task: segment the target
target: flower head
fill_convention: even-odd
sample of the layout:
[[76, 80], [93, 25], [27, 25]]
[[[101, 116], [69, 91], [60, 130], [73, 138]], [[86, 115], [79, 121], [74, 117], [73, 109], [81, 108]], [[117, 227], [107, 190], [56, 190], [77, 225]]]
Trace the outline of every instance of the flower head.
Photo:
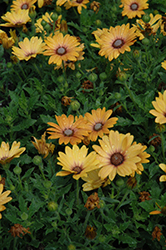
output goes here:
[[166, 71], [166, 60], [164, 60], [161, 64], [161, 65]]
[[[104, 56], [110, 61], [112, 61], [114, 57], [116, 59], [122, 52], [122, 54], [126, 51], [131, 51], [130, 46], [134, 44], [136, 38], [135, 29], [134, 27], [130, 28], [129, 29], [129, 24], [125, 25], [124, 23], [122, 26], [110, 27], [110, 29], [108, 30], [103, 31], [100, 37], [96, 36], [96, 40], [99, 45], [98, 47], [100, 48], [99, 55]], [[93, 46], [94, 46], [94, 44], [90, 44]], [[96, 44], [95, 47], [97, 47]]]
[[139, 37], [140, 40], [145, 39], [143, 38], [147, 37], [151, 35], [156, 35], [157, 30], [158, 30], [161, 25], [162, 20], [162, 16], [158, 14], [154, 16], [150, 12], [150, 21], [147, 23], [146, 23], [141, 19], [136, 20], [137, 25], [132, 24], [136, 29], [136, 36]]
[[32, 143], [38, 151], [40, 155], [41, 154], [45, 156], [43, 157], [46, 158], [50, 152], [51, 154], [52, 152], [52, 155], [55, 147], [56, 146], [51, 143], [46, 143], [45, 136], [46, 136], [46, 132], [41, 136], [41, 140], [40, 138], [39, 140], [34, 137], [33, 137], [35, 141], [34, 143], [32, 140]]
[[100, 161], [99, 166], [101, 168], [99, 172], [99, 177], [101, 177], [101, 179], [105, 179], [108, 175], [111, 181], [115, 178], [116, 174], [120, 175], [121, 176], [131, 175], [132, 172], [137, 170], [137, 166], [136, 164], [141, 161], [141, 159], [138, 155], [140, 151], [140, 146], [139, 144], [135, 145], [131, 145], [134, 137], [129, 133], [125, 135], [126, 134], [121, 134], [117, 131], [110, 130], [109, 136], [105, 135], [102, 138], [102, 140], [99, 140], [100, 146], [96, 145], [93, 145], [93, 149], [98, 153], [97, 158]]
[[67, 8], [65, 9], [68, 9], [72, 7], [77, 7], [77, 10], [80, 15], [83, 7], [84, 8], [86, 9], [87, 8], [86, 4], [89, 3], [89, 0], [70, 0], [72, 1], [67, 1], [64, 6]]
[[9, 231], [13, 237], [19, 236], [17, 237], [22, 238], [20, 235], [21, 233], [23, 236], [28, 233], [31, 234], [31, 232], [27, 230], [29, 230], [29, 226], [28, 228], [24, 228], [22, 225], [18, 224], [14, 224], [14, 227], [13, 225]]
[[122, 16], [128, 15], [126, 16], [131, 19], [137, 16], [138, 16], [140, 19], [141, 15], [145, 14], [145, 12], [143, 10], [148, 8], [149, 4], [146, 2], [149, 0], [121, 0], [121, 4], [122, 3], [119, 7], [123, 7]]
[[82, 179], [87, 182], [82, 185], [83, 189], [83, 191], [90, 191], [96, 189], [97, 189], [102, 186], [103, 187], [104, 187], [110, 184], [110, 180], [107, 178], [103, 179], [102, 180], [100, 176], [99, 178], [98, 172], [99, 174], [99, 169], [94, 169], [96, 170], [93, 170], [87, 173], [87, 177], [83, 177]]
[[161, 92], [157, 93], [159, 94], [159, 97], [155, 97], [156, 101], [152, 101], [152, 105], [153, 105], [155, 109], [149, 111], [149, 113], [155, 116], [156, 116], [155, 122], [161, 124], [162, 124], [166, 123], [166, 89], [163, 94]]
[[61, 152], [59, 152], [59, 157], [57, 158], [59, 162], [57, 163], [62, 166], [62, 171], [59, 172], [55, 175], [60, 176], [65, 176], [71, 174], [73, 174], [73, 178], [77, 180], [81, 177], [85, 177], [87, 176], [87, 172], [89, 172], [94, 169], [98, 168], [98, 161], [96, 158], [96, 154], [94, 151], [87, 155], [88, 151], [88, 148], [84, 145], [79, 149], [80, 148], [76, 145], [73, 145], [73, 146], [72, 150], [70, 147], [66, 146], [65, 149], [65, 153]]
[[18, 44], [20, 48], [19, 48], [15, 46], [12, 47], [13, 52], [12, 53], [20, 59], [18, 60], [24, 60], [28, 61], [29, 59], [34, 58], [39, 54], [42, 54], [44, 49], [45, 44], [43, 43], [42, 38], [34, 37], [33, 37], [29, 40], [26, 36], [23, 41], [19, 42]]
[[[6, 197], [12, 192], [9, 190], [2, 193], [4, 186], [3, 184], [0, 184], [0, 212], [1, 212], [5, 210], [7, 208], [3, 205], [5, 204], [12, 200], [12, 197]], [[2, 218], [2, 214], [0, 213], [0, 220]]]
[[[166, 164], [161, 163], [160, 165], [159, 163], [159, 167], [166, 173]], [[161, 177], [160, 175], [159, 181], [161, 182], [165, 182], [166, 180], [166, 175], [162, 175]]]
[[84, 138], [84, 136], [88, 136], [89, 132], [86, 120], [82, 117], [76, 117], [74, 122], [74, 116], [70, 114], [68, 118], [66, 115], [62, 114], [62, 116], [55, 116], [57, 121], [58, 125], [52, 122], [47, 123], [53, 128], [48, 128], [47, 130], [49, 134], [52, 134], [47, 138], [51, 139], [55, 139], [59, 138], [59, 144], [60, 144], [64, 143], [65, 145], [69, 143], [73, 145], [81, 142]]
[[29, 9], [28, 10], [32, 7], [36, 7], [33, 5], [37, 0], [15, 0], [11, 6], [11, 10], [16, 11], [20, 10], [19, 9], [25, 10]]
[[162, 236], [161, 229], [157, 226], [155, 226], [154, 231], [152, 233], [152, 238], [153, 236], [152, 240], [156, 239], [155, 238], [159, 241], [160, 241], [161, 234]]
[[96, 141], [99, 135], [100, 138], [101, 136], [102, 138], [103, 134], [108, 134], [109, 132], [108, 128], [114, 127], [113, 126], [115, 123], [116, 125], [116, 121], [119, 119], [115, 117], [113, 117], [109, 119], [112, 113], [112, 110], [104, 111], [106, 110], [105, 107], [102, 109], [98, 108], [97, 110], [92, 110], [92, 114], [88, 113], [85, 114], [85, 116], [88, 122], [87, 125], [90, 132], [89, 139], [92, 141]]
[[14, 11], [8, 12], [3, 16], [1, 16], [2, 19], [8, 23], [2, 24], [0, 24], [0, 26], [11, 27], [20, 27], [26, 24], [26, 23], [31, 21], [30, 17], [28, 16], [29, 12], [28, 8], [27, 10], [23, 9], [24, 10], [20, 9], [18, 11]]
[[20, 156], [26, 149], [25, 147], [19, 148], [20, 146], [20, 142], [16, 143], [18, 142], [14, 141], [10, 150], [9, 149], [9, 143], [2, 142], [1, 144], [0, 151], [0, 163], [3, 165], [9, 162], [14, 158], [16, 158], [20, 157]]
[[91, 9], [97, 14], [99, 10], [100, 6], [100, 3], [96, 1], [93, 1], [90, 5], [90, 9]]
[[91, 239], [91, 240], [95, 238], [97, 234], [96, 232], [96, 228], [92, 226], [87, 225], [89, 226], [86, 227], [85, 234], [86, 238]]
[[77, 61], [77, 59], [79, 56], [79, 52], [83, 49], [79, 46], [80, 44], [77, 39], [77, 38], [68, 34], [64, 36], [63, 35], [63, 34], [57, 31], [53, 37], [47, 37], [45, 40], [46, 45], [45, 47], [46, 51], [43, 54], [47, 56], [51, 56], [49, 59], [48, 63], [50, 64], [53, 63], [58, 65], [56, 66], [60, 66], [61, 65], [63, 61], [69, 61], [67, 60], [73, 61]]
[[145, 191], [141, 191], [143, 192], [139, 192], [140, 197], [138, 198], [142, 201], [140, 202], [144, 202], [146, 200], [151, 200], [150, 195], [150, 193]]

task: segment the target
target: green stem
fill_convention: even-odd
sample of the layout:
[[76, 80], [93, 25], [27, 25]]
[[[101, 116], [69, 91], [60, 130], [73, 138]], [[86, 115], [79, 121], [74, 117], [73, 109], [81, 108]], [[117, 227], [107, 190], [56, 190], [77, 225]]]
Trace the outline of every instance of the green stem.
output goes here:
[[137, 104], [136, 104], [132, 94], [132, 92], [128, 86], [127, 85], [126, 81], [125, 80], [124, 84], [129, 94], [130, 98], [132, 101], [137, 111], [138, 109], [138, 108]]
[[76, 201], [78, 207], [79, 204], [79, 178], [76, 182]]
[[83, 227], [84, 232], [85, 231], [87, 224], [88, 221], [91, 213], [91, 211], [87, 211], [87, 213]]
[[38, 68], [36, 64], [37, 63], [33, 63], [33, 64], [35, 68], [37, 73], [41, 76], [41, 73]]
[[161, 144], [163, 157], [163, 162], [165, 162], [165, 152], [164, 148], [165, 140], [163, 133], [160, 133], [161, 140]]
[[23, 191], [22, 181], [21, 180], [20, 175], [18, 175], [18, 178], [21, 189]]
[[41, 166], [39, 163], [38, 167], [39, 165], [39, 169], [41, 173], [44, 180], [46, 180], [43, 170], [42, 171], [43, 163]]
[[[23, 69], [22, 68], [21, 64], [19, 62], [18, 65], [25, 79], [27, 78], [25, 74]], [[17, 75], [19, 74], [16, 72], [14, 72], [18, 74]], [[23, 81], [23, 80], [22, 79], [22, 81]]]
[[127, 190], [122, 199], [121, 202], [120, 202], [115, 210], [115, 214], [116, 213], [126, 198], [130, 191], [128, 190]]

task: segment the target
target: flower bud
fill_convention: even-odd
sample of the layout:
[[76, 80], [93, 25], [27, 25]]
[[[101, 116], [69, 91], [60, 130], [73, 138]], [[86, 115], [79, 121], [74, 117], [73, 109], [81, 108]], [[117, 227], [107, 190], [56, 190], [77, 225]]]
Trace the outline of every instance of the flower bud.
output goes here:
[[48, 188], [48, 189], [52, 186], [52, 182], [48, 180], [45, 180], [43, 183], [44, 187]]
[[95, 24], [99, 27], [103, 26], [102, 25], [102, 21], [98, 19], [95, 21]]
[[59, 14], [63, 11], [62, 10], [60, 6], [56, 6], [56, 8], [55, 9], [58, 14]]
[[71, 208], [67, 208], [65, 211], [68, 216], [70, 216], [72, 213], [73, 212]]
[[88, 78], [91, 82], [95, 82], [96, 81], [98, 77], [97, 74], [93, 73], [91, 73], [88, 77]]
[[42, 19], [41, 24], [43, 27], [44, 28], [47, 24], [47, 23], [44, 19], [43, 21]]
[[33, 163], [38, 166], [39, 165], [42, 163], [42, 157], [37, 155], [33, 158]]
[[21, 219], [23, 220], [27, 220], [28, 218], [28, 214], [24, 212], [21, 214]]
[[80, 103], [76, 100], [75, 100], [71, 102], [71, 105], [70, 105], [73, 111], [77, 111], [80, 107]]
[[56, 211], [58, 208], [58, 204], [56, 202], [52, 201], [48, 203], [48, 207], [47, 205], [49, 211]]
[[82, 74], [78, 71], [76, 74], [76, 78], [79, 78], [77, 79], [81, 78]]
[[18, 175], [20, 175], [22, 171], [22, 169], [17, 165], [13, 170], [14, 173]]
[[121, 93], [117, 92], [114, 93], [114, 98], [119, 100], [120, 98], [121, 100]]
[[51, 225], [55, 228], [57, 227], [57, 222], [55, 221], [53, 221]]
[[11, 184], [9, 187], [10, 190], [13, 191], [15, 190], [15, 186]]
[[155, 151], [155, 147], [152, 145], [150, 145], [149, 150], [150, 152], [154, 152]]
[[149, 14], [145, 13], [147, 14], [143, 15], [142, 20], [146, 23], [148, 23], [150, 21], [150, 17]]
[[103, 81], [107, 79], [107, 74], [105, 72], [101, 72], [103, 73], [100, 73], [99, 77], [101, 81]]
[[59, 83], [64, 83], [65, 81], [64, 75], [63, 77], [62, 75], [58, 77], [57, 80]]
[[145, 45], [149, 45], [150, 44], [150, 40], [149, 39], [145, 37], [142, 41], [142, 44]]
[[53, 13], [51, 16], [51, 18], [54, 22], [55, 21], [58, 19], [58, 14], [57, 13]]
[[125, 71], [120, 71], [122, 72], [118, 72], [117, 76], [118, 80], [123, 81], [127, 80], [128, 76], [128, 73], [127, 75]]
[[133, 52], [133, 57], [137, 59], [138, 58], [139, 58], [141, 54], [140, 51], [135, 49]]
[[119, 188], [120, 187], [124, 185], [124, 180], [121, 178], [120, 178], [116, 180], [116, 184]]
[[157, 123], [155, 127], [157, 133], [160, 133], [165, 132], [165, 126], [166, 125]]
[[73, 244], [69, 244], [71, 245], [68, 245], [68, 250], [76, 250], [76, 248]]

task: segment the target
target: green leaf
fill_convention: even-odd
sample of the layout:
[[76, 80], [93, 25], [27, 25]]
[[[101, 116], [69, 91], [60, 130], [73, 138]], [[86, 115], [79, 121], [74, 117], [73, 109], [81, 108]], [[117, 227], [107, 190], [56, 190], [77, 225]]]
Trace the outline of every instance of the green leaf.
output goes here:
[[120, 235], [118, 239], [124, 244], [128, 244], [130, 248], [131, 246], [133, 250], [134, 249], [135, 249], [137, 245], [137, 240], [133, 238], [127, 234], [122, 234], [124, 235]]
[[42, 200], [36, 199], [37, 200], [33, 199], [31, 205], [29, 207], [28, 213], [29, 217], [32, 217], [40, 208], [44, 206], [45, 202], [40, 201]]

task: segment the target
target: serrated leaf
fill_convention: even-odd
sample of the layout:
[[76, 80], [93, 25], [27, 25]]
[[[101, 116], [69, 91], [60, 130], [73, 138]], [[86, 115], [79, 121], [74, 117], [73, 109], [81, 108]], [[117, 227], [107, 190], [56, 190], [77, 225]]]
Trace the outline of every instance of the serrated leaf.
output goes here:
[[42, 206], [43, 208], [43, 204], [44, 206], [45, 202], [43, 202], [38, 199], [34, 200], [36, 199], [33, 199], [30, 206], [29, 207], [28, 213], [29, 217], [32, 217]]

